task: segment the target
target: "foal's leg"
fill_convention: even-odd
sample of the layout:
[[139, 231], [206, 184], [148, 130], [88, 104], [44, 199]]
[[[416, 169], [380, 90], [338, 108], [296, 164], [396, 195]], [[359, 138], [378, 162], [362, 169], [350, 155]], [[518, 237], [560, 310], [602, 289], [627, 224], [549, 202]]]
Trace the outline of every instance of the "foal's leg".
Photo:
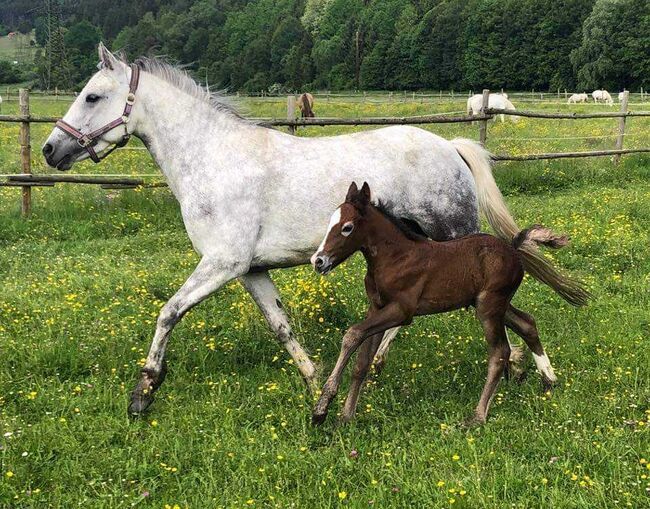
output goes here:
[[324, 385], [321, 395], [312, 412], [312, 424], [320, 424], [325, 420], [330, 403], [335, 396], [339, 388], [343, 372], [348, 362], [350, 357], [367, 337], [373, 335], [381, 333], [390, 328], [401, 324], [406, 320], [407, 316], [398, 303], [392, 303], [378, 310], [371, 310], [366, 319], [350, 328], [343, 337], [341, 351], [335, 366]]
[[358, 351], [357, 359], [352, 376], [352, 380], [344, 406], [341, 417], [343, 422], [348, 422], [352, 420], [355, 415], [359, 394], [365, 380], [376, 351], [382, 338], [382, 334], [377, 334], [365, 340]]
[[211, 259], [203, 257], [195, 270], [173, 297], [163, 306], [159, 314], [155, 334], [144, 367], [141, 372], [141, 378], [131, 395], [131, 402], [127, 411], [132, 414], [139, 414], [145, 411], [153, 401], [153, 394], [163, 382], [166, 372], [164, 361], [165, 350], [172, 330], [185, 313], [213, 293], [230, 280], [239, 276], [248, 270], [246, 263]]
[[504, 323], [504, 316], [507, 303], [499, 296], [484, 296], [479, 299], [477, 307], [477, 315], [483, 327], [488, 346], [488, 371], [487, 378], [472, 420], [477, 423], [485, 424], [489, 407], [499, 382], [505, 371], [510, 355], [510, 349]]
[[386, 360], [389, 349], [392, 342], [398, 334], [400, 327], [394, 327], [384, 332], [383, 337], [374, 357], [373, 365], [374, 365], [376, 373], [379, 374], [382, 370], [385, 365]]
[[309, 388], [313, 394], [318, 390], [315, 367], [305, 351], [296, 339], [292, 331], [286, 314], [283, 309], [278, 291], [268, 273], [264, 271], [259, 273], [251, 273], [244, 275], [240, 279], [246, 289], [255, 301], [280, 342], [290, 354]]
[[539, 339], [539, 335], [534, 318], [530, 315], [510, 305], [506, 313], [505, 318], [506, 325], [523, 338], [529, 348], [532, 351], [536, 366], [541, 375], [545, 390], [549, 390], [557, 380], [550, 362]]

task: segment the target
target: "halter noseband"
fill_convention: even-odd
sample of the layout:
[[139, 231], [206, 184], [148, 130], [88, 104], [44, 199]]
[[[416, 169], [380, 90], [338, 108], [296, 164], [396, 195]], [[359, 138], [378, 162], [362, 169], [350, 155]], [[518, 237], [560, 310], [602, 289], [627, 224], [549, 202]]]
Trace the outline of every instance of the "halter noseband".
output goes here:
[[[130, 138], [130, 134], [128, 133], [127, 126], [135, 99], [135, 93], [138, 87], [140, 70], [137, 65], [131, 63], [130, 67], [132, 71], [129, 88], [129, 93], [126, 100], [126, 104], [123, 113], [121, 117], [88, 134], [84, 134], [69, 124], [62, 120], [58, 120], [55, 126], [75, 138], [78, 144], [87, 151], [91, 160], [98, 163], [116, 149], [125, 146], [128, 142]], [[121, 140], [110, 149], [99, 156], [93, 148], [104, 134], [120, 125], [124, 125], [125, 132]]]

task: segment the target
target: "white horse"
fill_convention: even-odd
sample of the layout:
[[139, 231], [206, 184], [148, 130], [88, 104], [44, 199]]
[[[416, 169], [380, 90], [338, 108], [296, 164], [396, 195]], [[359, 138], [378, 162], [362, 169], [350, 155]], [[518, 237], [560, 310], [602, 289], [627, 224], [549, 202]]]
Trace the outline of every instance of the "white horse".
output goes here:
[[595, 103], [603, 102], [609, 105], [613, 105], [613, 100], [611, 96], [608, 91], [604, 90], [596, 90], [592, 92], [592, 96], [594, 100]]
[[[504, 109], [514, 111], [516, 110], [515, 106], [509, 100], [507, 94], [489, 94], [488, 107], [493, 108]], [[482, 107], [482, 94], [475, 94], [467, 100], [467, 115], [479, 115]], [[517, 122], [520, 117], [513, 115], [509, 116], [513, 122]], [[505, 115], [501, 113], [501, 122], [505, 121]]]
[[[240, 278], [311, 388], [316, 386], [314, 365], [294, 336], [268, 269], [306, 264], [326, 232], [327, 220], [352, 180], [367, 181], [391, 213], [412, 223], [433, 239], [452, 239], [479, 231], [479, 206], [496, 232], [508, 240], [519, 231], [506, 206], [491, 173], [489, 154], [479, 145], [469, 140], [447, 141], [427, 131], [409, 126], [397, 126], [335, 137], [301, 138], [261, 126], [240, 117], [222, 98], [212, 96], [183, 72], [156, 60], [142, 59], [129, 66], [100, 45], [100, 69], [89, 81], [64, 117], [64, 124], [50, 134], [42, 149], [48, 164], [63, 171], [90, 155], [83, 145], [91, 133], [102, 132], [92, 142], [96, 155], [132, 135], [141, 139], [154, 158], [179, 203], [185, 228], [201, 259], [194, 272], [160, 311], [154, 338], [139, 382], [131, 396], [130, 413], [142, 413], [150, 404], [165, 375], [164, 353], [172, 330], [186, 312], [235, 278]], [[566, 297], [576, 293], [541, 255], [534, 275], [552, 285]], [[71, 132], [86, 133], [80, 144]], [[126, 116], [126, 123], [111, 127]], [[384, 339], [394, 337], [395, 330]]]
[[624, 98], [625, 94], [625, 91], [621, 91], [623, 92], [619, 92], [618, 97], [619, 102], [622, 102]]
[[0, 96], [0, 113], [2, 109], [2, 105], [3, 99], [2, 101], [2, 96]]
[[568, 99], [567, 104], [583, 103], [588, 102], [588, 96], [586, 93], [582, 93], [578, 94], [574, 93]]

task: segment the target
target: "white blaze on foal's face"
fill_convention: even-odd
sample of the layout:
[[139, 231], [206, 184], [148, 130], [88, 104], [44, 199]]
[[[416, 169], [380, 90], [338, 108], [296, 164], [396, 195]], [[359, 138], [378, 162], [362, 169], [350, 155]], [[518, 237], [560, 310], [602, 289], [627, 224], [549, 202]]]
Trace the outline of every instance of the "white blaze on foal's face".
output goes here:
[[317, 263], [320, 264], [323, 259], [324, 254], [323, 251], [332, 231], [337, 224], [339, 224], [341, 217], [341, 206], [334, 211], [331, 217], [325, 234], [319, 246], [316, 251], [312, 256], [310, 261], [315, 270], [319, 271], [320, 267]]

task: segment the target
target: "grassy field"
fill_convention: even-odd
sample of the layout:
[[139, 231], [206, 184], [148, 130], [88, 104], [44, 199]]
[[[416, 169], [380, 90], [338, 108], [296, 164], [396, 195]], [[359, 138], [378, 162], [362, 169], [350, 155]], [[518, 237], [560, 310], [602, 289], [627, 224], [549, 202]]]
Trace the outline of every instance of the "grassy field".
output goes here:
[[[469, 310], [419, 319], [398, 337], [382, 376], [373, 381], [362, 397], [359, 418], [348, 427], [337, 427], [333, 417], [319, 430], [309, 426], [311, 400], [284, 350], [276, 343], [250, 298], [236, 282], [190, 312], [175, 329], [168, 354], [170, 372], [148, 417], [131, 421], [126, 414], [127, 400], [149, 346], [158, 310], [190, 273], [197, 260], [184, 231], [177, 205], [167, 189], [112, 191], [63, 185], [34, 191], [34, 215], [27, 221], [19, 217], [19, 189], [0, 189], [0, 507], [297, 507], [377, 507], [556, 508], [647, 507], [650, 500], [650, 255], [650, 156], [628, 156], [616, 167], [609, 158], [496, 165], [495, 176], [521, 226], [539, 222], [572, 236], [571, 246], [553, 255], [559, 264], [586, 281], [595, 298], [586, 309], [572, 309], [548, 289], [527, 278], [514, 303], [534, 315], [561, 384], [552, 394], [544, 394], [530, 361], [531, 375], [523, 383], [501, 382], [487, 426], [467, 430], [458, 425], [475, 406], [486, 374], [486, 350], [479, 326]], [[343, 331], [364, 314], [363, 262], [357, 257], [323, 279], [307, 267], [273, 272], [298, 336], [325, 370], [332, 368]], [[498, 154], [613, 148], [616, 120], [553, 121], [527, 120], [489, 124], [488, 147]], [[320, 102], [315, 109], [320, 116], [395, 116], [464, 110], [464, 100], [417, 103]], [[101, 165], [80, 164], [75, 173], [152, 174], [158, 171], [145, 151], [117, 152]], [[17, 126], [0, 125], [0, 167], [3, 173], [18, 173]], [[243, 105], [251, 116], [284, 116], [284, 101], [246, 100]], [[650, 122], [633, 118], [628, 125], [627, 147], [647, 145]], [[477, 125], [437, 125], [430, 128], [441, 135], [477, 137]], [[31, 109], [38, 114], [64, 113], [66, 102], [34, 98]], [[355, 130], [336, 127], [301, 129], [298, 135], [315, 136]], [[569, 111], [563, 104], [526, 103], [530, 109]], [[35, 126], [33, 147], [41, 145], [51, 126]], [[48, 171], [34, 150], [34, 171]], [[607, 107], [589, 105], [572, 108], [589, 112]]]
[[21, 63], [30, 62], [33, 60], [36, 49], [36, 47], [30, 45], [30, 41], [35, 39], [33, 31], [31, 34], [27, 34], [17, 33], [11, 37], [7, 36], [0, 36], [0, 59], [5, 60], [13, 61], [15, 60]]

